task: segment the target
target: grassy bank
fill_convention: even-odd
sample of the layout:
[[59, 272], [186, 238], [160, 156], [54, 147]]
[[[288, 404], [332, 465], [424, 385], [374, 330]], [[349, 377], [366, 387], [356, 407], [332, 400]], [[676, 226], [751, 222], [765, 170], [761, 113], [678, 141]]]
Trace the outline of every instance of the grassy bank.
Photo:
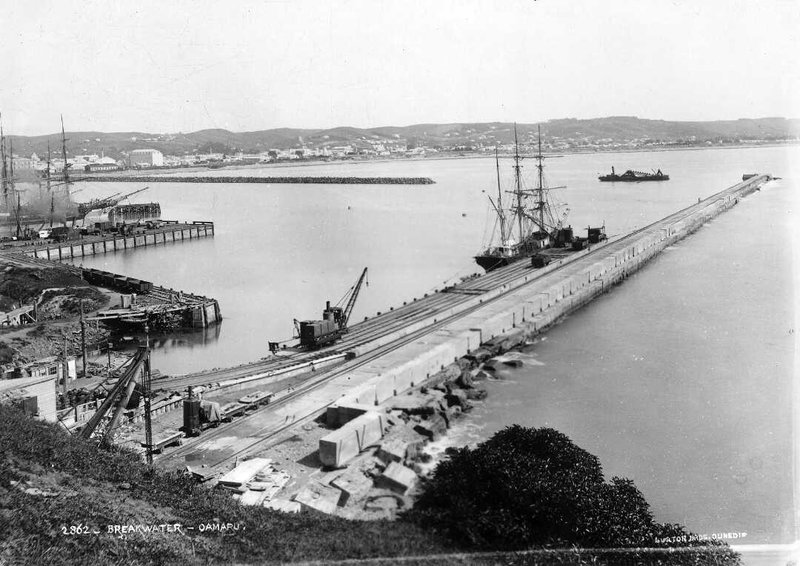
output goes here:
[[[28, 418], [15, 410], [0, 406], [0, 564], [230, 564], [308, 562], [326, 563], [356, 559], [385, 564], [397, 563], [402, 556], [404, 564], [728, 564], [739, 563], [729, 551], [717, 556], [697, 548], [642, 550], [637, 548], [581, 550], [571, 543], [557, 545], [561, 550], [531, 550], [513, 545], [492, 553], [480, 552], [499, 545], [476, 546], [477, 537], [464, 541], [465, 530], [453, 532], [453, 519], [431, 525], [431, 505], [420, 523], [412, 517], [397, 521], [353, 522], [312, 512], [290, 515], [267, 509], [240, 506], [229, 494], [203, 487], [185, 476], [157, 471], [142, 464], [135, 454], [119, 449], [103, 449], [69, 435], [57, 426]], [[455, 517], [466, 530], [474, 530], [469, 521], [485, 521], [479, 509], [473, 517]]]

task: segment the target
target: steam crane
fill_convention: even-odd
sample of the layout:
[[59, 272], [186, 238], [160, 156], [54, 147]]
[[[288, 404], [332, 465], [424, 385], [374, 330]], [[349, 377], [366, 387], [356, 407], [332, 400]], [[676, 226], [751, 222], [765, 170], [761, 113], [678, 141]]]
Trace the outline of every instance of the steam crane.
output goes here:
[[[310, 349], [315, 349], [339, 339], [348, 329], [347, 325], [362, 286], [367, 279], [368, 268], [364, 268], [358, 280], [342, 298], [337, 305], [332, 307], [329, 300], [326, 304], [322, 320], [308, 321], [294, 321], [300, 338], [300, 346]], [[340, 307], [346, 300], [346, 306]]]
[[144, 187], [144, 188], [119, 196], [121, 193], [116, 193], [108, 197], [100, 199], [94, 199], [86, 203], [80, 203], [78, 206], [78, 218], [85, 218], [88, 213], [94, 210], [107, 209], [115, 206], [129, 197], [149, 189], [149, 187]]

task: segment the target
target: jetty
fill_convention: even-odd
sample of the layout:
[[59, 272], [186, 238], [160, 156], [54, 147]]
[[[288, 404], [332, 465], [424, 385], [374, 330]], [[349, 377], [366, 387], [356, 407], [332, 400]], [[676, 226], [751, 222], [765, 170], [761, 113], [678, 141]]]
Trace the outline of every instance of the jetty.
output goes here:
[[109, 175], [107, 176], [91, 176], [83, 177], [76, 180], [83, 182], [123, 182], [146, 183], [227, 183], [286, 184], [358, 184], [381, 185], [428, 185], [436, 183], [431, 179], [426, 177], [371, 177], [349, 176], [222, 176], [197, 175], [185, 176], [163, 175]]
[[[497, 354], [524, 343], [624, 280], [667, 247], [684, 238], [755, 191], [772, 178], [759, 174], [638, 230], [603, 241], [537, 269], [526, 262], [517, 262], [403, 305], [352, 326], [341, 341], [313, 352], [291, 354], [233, 368], [159, 380], [159, 387], [167, 389], [203, 385], [205, 391], [224, 389], [234, 390], [268, 384], [275, 393], [268, 410], [259, 410], [205, 434], [202, 441], [193, 440], [161, 458], [159, 464], [168, 468], [181, 465], [188, 454], [212, 467], [263, 449], [279, 441], [291, 428], [328, 413], [342, 426], [319, 442], [331, 466], [340, 467], [359, 450], [367, 427], [380, 437], [382, 421], [367, 422], [358, 415], [373, 415], [395, 399], [450, 369], [459, 375], [458, 361], [484, 353]], [[305, 374], [284, 389], [279, 384], [281, 376], [296, 375], [305, 364]], [[213, 439], [225, 436], [226, 448], [220, 449]]]
[[158, 245], [214, 236], [214, 223], [207, 221], [182, 222], [174, 221], [163, 221], [163, 226], [151, 229], [138, 228], [135, 233], [123, 235], [112, 233], [95, 236], [82, 236], [78, 239], [61, 242], [47, 242], [37, 241], [23, 242], [12, 250], [20, 252], [30, 257], [57, 261], [74, 258], [85, 257], [112, 252]]
[[[101, 311], [86, 319], [144, 329], [145, 324], [155, 328], [207, 328], [223, 320], [217, 299], [178, 290], [164, 288], [146, 280], [95, 269], [88, 269], [64, 263], [60, 267], [83, 279], [90, 284], [120, 293], [119, 304]], [[106, 233], [99, 235], [83, 235], [78, 239], [61, 242], [21, 241], [0, 252], [0, 259], [21, 265], [50, 267], [61, 261], [119, 251], [138, 249], [214, 236], [214, 223], [207, 221], [182, 222], [174, 221], [163, 221], [159, 228], [136, 227], [131, 234]], [[13, 325], [35, 321], [35, 308], [24, 306], [16, 311], [2, 314], [1, 324]]]

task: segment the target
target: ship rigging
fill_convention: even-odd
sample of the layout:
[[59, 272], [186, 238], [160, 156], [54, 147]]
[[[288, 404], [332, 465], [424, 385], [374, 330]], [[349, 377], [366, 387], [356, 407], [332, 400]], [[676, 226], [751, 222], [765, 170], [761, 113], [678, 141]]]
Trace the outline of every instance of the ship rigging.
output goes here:
[[538, 131], [538, 142], [537, 153], [532, 157], [536, 160], [537, 182], [535, 189], [525, 189], [521, 163], [524, 158], [520, 155], [517, 130], [515, 125], [514, 136], [514, 189], [510, 191], [512, 203], [506, 210], [503, 205], [503, 192], [500, 180], [499, 156], [496, 149], [497, 189], [496, 203], [490, 196], [489, 200], [496, 216], [496, 226], [499, 226], [500, 238], [497, 244], [492, 243], [481, 253], [475, 256], [476, 262], [488, 272], [523, 258], [532, 256], [540, 250], [553, 246], [562, 246], [572, 240], [572, 228], [564, 228], [564, 222], [569, 211], [564, 205], [558, 207], [550, 197], [549, 191], [566, 187], [547, 187], [544, 178], [544, 160], [553, 156], [545, 156], [542, 152], [540, 127]]

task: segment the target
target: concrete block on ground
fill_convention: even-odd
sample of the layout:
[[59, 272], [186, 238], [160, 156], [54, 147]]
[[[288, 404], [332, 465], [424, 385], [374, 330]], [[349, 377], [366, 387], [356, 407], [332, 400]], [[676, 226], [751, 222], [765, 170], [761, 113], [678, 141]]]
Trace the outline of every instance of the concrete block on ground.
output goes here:
[[328, 407], [326, 413], [326, 425], [332, 428], [337, 428], [349, 422], [367, 412], [374, 410], [374, 405], [351, 403], [345, 401]]
[[323, 465], [337, 468], [343, 466], [367, 447], [380, 441], [383, 436], [384, 428], [386, 424], [386, 414], [373, 411], [364, 414], [349, 422], [319, 440], [319, 457]]
[[342, 495], [341, 491], [334, 487], [328, 486], [315, 482], [309, 482], [295, 497], [295, 502], [300, 504], [302, 510], [312, 509], [327, 514], [333, 514], [339, 505], [339, 501]]
[[447, 433], [447, 424], [443, 417], [438, 414], [434, 414], [414, 426], [414, 430], [431, 441], [437, 440]]
[[381, 444], [376, 454], [379, 459], [388, 464], [392, 462], [403, 462], [406, 457], [407, 451], [407, 442], [397, 439], [393, 439]]
[[388, 489], [397, 493], [404, 495], [414, 486], [417, 480], [417, 476], [414, 471], [399, 463], [392, 462], [387, 467], [383, 474], [375, 480], [376, 487]]
[[262, 490], [257, 491], [253, 490], [248, 490], [239, 497], [239, 503], [243, 505], [254, 506], [261, 505], [266, 497], [266, 492]]
[[342, 492], [342, 496], [339, 501], [340, 506], [345, 506], [350, 499], [358, 499], [365, 495], [372, 487], [373, 481], [358, 470], [350, 470], [331, 481], [330, 485], [338, 489]]
[[263, 458], [255, 458], [243, 462], [221, 477], [217, 483], [223, 487], [237, 488], [244, 485], [251, 480], [261, 471], [273, 461], [271, 459]]
[[437, 399], [432, 399], [429, 395], [435, 392], [429, 392], [429, 394], [422, 395], [420, 394], [409, 394], [396, 397], [389, 401], [386, 405], [389, 410], [400, 410], [409, 414], [432, 414], [433, 410], [432, 408]]
[[350, 423], [355, 430], [358, 436], [360, 450], [364, 450], [368, 447], [379, 443], [383, 437], [385, 430], [388, 424], [384, 413], [372, 412], [361, 416]]

